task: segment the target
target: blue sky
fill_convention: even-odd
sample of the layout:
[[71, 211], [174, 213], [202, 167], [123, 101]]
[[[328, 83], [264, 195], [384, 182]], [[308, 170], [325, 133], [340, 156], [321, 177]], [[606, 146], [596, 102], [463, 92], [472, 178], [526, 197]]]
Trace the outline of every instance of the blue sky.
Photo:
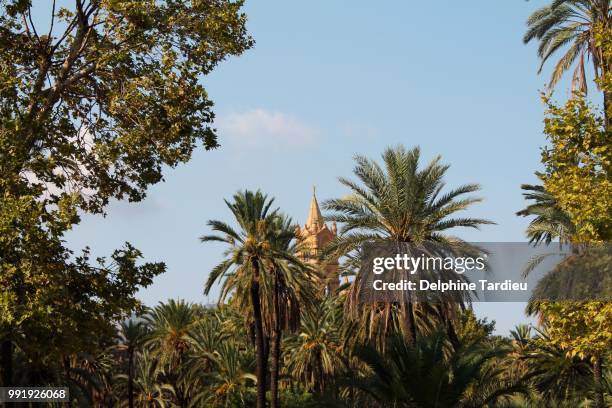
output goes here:
[[[484, 202], [473, 207], [469, 214], [498, 222], [479, 231], [456, 231], [457, 235], [472, 241], [522, 241], [526, 222], [513, 214], [524, 205], [519, 184], [536, 181], [532, 173], [540, 168], [540, 148], [545, 142], [542, 130], [543, 107], [539, 97], [551, 70], [537, 77], [538, 62], [534, 44], [522, 45], [526, 17], [545, 2], [523, 0], [415, 2], [316, 1], [300, 2], [247, 0], [248, 27], [257, 44], [241, 57], [228, 59], [203, 81], [215, 105], [221, 148], [213, 152], [197, 151], [191, 162], [165, 172], [165, 182], [152, 187], [146, 201], [137, 204], [112, 202], [107, 216], [88, 216], [68, 235], [68, 243], [75, 249], [90, 245], [96, 255], [106, 255], [127, 240], [144, 252], [147, 260], [165, 261], [169, 270], [139, 295], [149, 305], [174, 297], [200, 302], [216, 302], [218, 291], [207, 299], [201, 291], [209, 270], [221, 259], [222, 247], [214, 244], [201, 245], [197, 237], [207, 232], [207, 219], [231, 219], [223, 200], [241, 188], [260, 189], [275, 197], [278, 205], [300, 223], [305, 222], [312, 186], [316, 184], [319, 201], [345, 194], [336, 177], [351, 175], [354, 153], [377, 158], [389, 144], [420, 145], [425, 161], [439, 154], [451, 165], [447, 178], [448, 187], [473, 182], [481, 183]], [[522, 303], [477, 305], [478, 314], [497, 320], [499, 333], [505, 333], [515, 324], [525, 320]], [[567, 82], [562, 83], [557, 92], [559, 99], [567, 96]]]

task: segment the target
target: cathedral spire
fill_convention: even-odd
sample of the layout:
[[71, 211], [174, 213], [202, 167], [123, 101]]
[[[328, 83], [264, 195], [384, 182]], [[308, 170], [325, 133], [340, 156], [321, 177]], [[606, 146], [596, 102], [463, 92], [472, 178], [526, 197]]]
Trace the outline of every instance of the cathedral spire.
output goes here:
[[313, 185], [313, 193], [310, 205], [309, 213], [307, 219], [306, 226], [311, 229], [317, 230], [323, 226], [323, 220], [316, 197], [316, 191]]
[[316, 191], [313, 185], [312, 196], [308, 216], [304, 228], [299, 228], [295, 231], [300, 242], [300, 249], [298, 255], [302, 260], [311, 264], [318, 268], [323, 272], [325, 279], [325, 289], [326, 293], [333, 293], [338, 287], [339, 282], [338, 263], [336, 258], [327, 257], [324, 261], [321, 256], [324, 249], [336, 236], [337, 230], [335, 222], [331, 224], [331, 230], [324, 222], [316, 196]]

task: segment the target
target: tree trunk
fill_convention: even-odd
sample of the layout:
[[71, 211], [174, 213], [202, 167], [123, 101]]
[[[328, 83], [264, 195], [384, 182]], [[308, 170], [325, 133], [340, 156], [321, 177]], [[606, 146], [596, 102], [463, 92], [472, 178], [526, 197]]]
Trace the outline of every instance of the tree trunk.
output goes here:
[[603, 93], [604, 99], [604, 118], [605, 122], [606, 130], [611, 131], [612, 131], [612, 119], [609, 114], [609, 112], [612, 108], [611, 103], [612, 105], [612, 93], [608, 91], [604, 91]]
[[2, 341], [0, 353], [1, 372], [2, 376], [1, 377], [3, 387], [9, 387], [13, 385], [12, 381], [13, 377], [13, 345], [11, 339], [6, 339]]
[[453, 307], [453, 305], [445, 305], [441, 304], [439, 308], [439, 314], [443, 320], [445, 325], [446, 331], [447, 336], [451, 344], [456, 351], [460, 345], [460, 341], [457, 334], [452, 317], [455, 313], [449, 313], [449, 308]]
[[254, 275], [251, 284], [250, 292], [253, 310], [255, 329], [256, 363], [257, 389], [257, 408], [265, 408], [266, 404], [266, 373], [267, 369], [266, 365], [264, 345], [264, 338], [262, 316], [261, 311], [259, 287], [259, 266], [256, 260], [252, 262]]
[[315, 362], [315, 381], [313, 385], [314, 391], [317, 395], [322, 395], [324, 391], [323, 378], [323, 371], [320, 351], [317, 351]]
[[416, 332], [416, 325], [413, 310], [413, 306], [412, 302], [408, 302], [401, 305], [404, 334], [408, 343], [414, 345], [416, 342], [417, 333]]
[[278, 390], [280, 365], [280, 358], [281, 338], [282, 334], [279, 329], [274, 335], [272, 341], [271, 354], [272, 352], [271, 371], [271, 408], [279, 408], [278, 394]]
[[271, 408], [279, 408], [278, 393], [278, 389], [280, 365], [281, 343], [282, 335], [279, 294], [278, 279], [275, 277], [275, 286], [273, 295], [274, 299], [273, 300], [275, 316], [274, 324], [275, 324], [272, 341], [271, 350], [272, 357], [271, 366]]
[[[64, 356], [63, 359], [63, 365], [64, 371], [66, 378], [66, 382], [69, 382], [71, 377], [71, 372], [70, 368], [71, 368], [70, 356]], [[70, 408], [72, 407], [72, 397], [70, 397], [68, 402], [65, 404]]]
[[602, 379], [602, 358], [598, 356], [595, 360], [593, 367], [594, 382], [596, 387], [595, 400], [595, 408], [604, 408], [604, 397]]
[[[270, 356], [270, 338], [264, 331], [263, 342], [263, 351], [264, 349], [263, 355], [264, 361], [266, 365], [265, 367], [266, 369], [266, 377], [267, 381], [266, 386], [266, 392], [270, 391], [269, 390], [269, 373], [268, 369]], [[263, 315], [262, 317], [262, 322], [263, 320]]]
[[447, 318], [446, 323], [446, 327], [447, 335], [454, 349], [456, 350], [458, 349], [460, 345], [460, 341], [458, 337], [455, 329], [451, 320]]
[[129, 408], [134, 408], [133, 391], [133, 363], [134, 351], [130, 349], [128, 360], [128, 404]]

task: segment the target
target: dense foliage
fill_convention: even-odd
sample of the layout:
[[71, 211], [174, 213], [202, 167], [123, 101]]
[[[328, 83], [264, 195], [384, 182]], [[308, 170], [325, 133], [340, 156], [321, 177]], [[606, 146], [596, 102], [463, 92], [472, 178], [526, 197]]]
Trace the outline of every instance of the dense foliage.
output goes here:
[[[38, 195], [44, 192], [46, 201], [56, 203], [77, 192], [79, 207], [100, 212], [111, 197], [142, 200], [148, 186], [161, 180], [163, 165], [173, 166], [188, 160], [199, 141], [208, 149], [219, 146], [212, 124], [214, 118], [211, 101], [199, 80], [230, 55], [239, 55], [253, 44], [245, 29], [246, 16], [239, 11], [243, 3], [224, 0], [190, 1], [98, 1], [76, 0], [64, 8], [54, 1], [46, 6], [26, 0], [12, 0], [0, 2], [0, 124], [0, 172], [3, 176], [2, 189], [20, 194], [27, 177], [29, 188]], [[33, 24], [33, 6], [49, 15], [50, 26]]]
[[[573, 88], [571, 98], [562, 106], [557, 106], [548, 96], [543, 99], [547, 107], [544, 122], [544, 130], [548, 144], [542, 151], [543, 172], [538, 174], [543, 186], [522, 186], [529, 191], [525, 196], [534, 202], [517, 214], [525, 216], [535, 216], [527, 230], [528, 238], [535, 244], [550, 244], [553, 240], [571, 247], [579, 253], [580, 244], [609, 243], [612, 231], [612, 202], [612, 180], [610, 171], [612, 162], [612, 128], [610, 124], [612, 79], [609, 68], [612, 61], [612, 30], [609, 0], [597, 1], [557, 1], [535, 13], [529, 22], [531, 26], [526, 36], [526, 40], [536, 37], [541, 40], [541, 55], [544, 61], [564, 44], [573, 40], [571, 47], [557, 65], [551, 84], [567, 69], [580, 53], [580, 62], [574, 76], [574, 85], [577, 81], [581, 85]], [[590, 360], [593, 365], [594, 387], [592, 391], [595, 407], [606, 406], [606, 382], [604, 370], [609, 361], [612, 348], [612, 330], [609, 325], [612, 318], [612, 304], [605, 302], [592, 302], [532, 302], [527, 309], [531, 313], [538, 313], [543, 326], [548, 332], [547, 343], [561, 348], [568, 357]], [[584, 57], [586, 53], [592, 58], [595, 70], [595, 82], [604, 95], [602, 115], [586, 98], [586, 81], [584, 71]]]
[[[162, 180], [162, 168], [187, 161], [199, 143], [208, 149], [218, 146], [212, 123], [214, 116], [210, 99], [199, 81], [229, 55], [239, 55], [254, 43], [245, 30], [246, 17], [240, 10], [243, 3], [220, 0], [200, 1], [151, 1], [75, 0], [71, 2], [34, 2], [26, 0], [0, 0], [0, 376], [4, 385], [13, 384], [13, 350], [26, 354], [24, 362], [35, 370], [31, 382], [44, 377], [49, 364], [71, 357], [74, 353], [99, 351], [101, 340], [110, 336], [115, 322], [140, 309], [135, 293], [166, 269], [163, 263], [140, 264], [141, 252], [127, 243], [108, 257], [92, 260], [89, 248], [75, 254], [64, 245], [64, 234], [80, 221], [80, 212], [103, 212], [110, 199], [142, 200], [149, 186]], [[32, 18], [36, 12], [49, 15], [48, 26]]]
[[[407, 296], [395, 302], [359, 303], [360, 278], [352, 278], [330, 294], [323, 287], [322, 265], [329, 259], [341, 259], [343, 275], [352, 276], [363, 243], [430, 244], [456, 256], [479, 250], [454, 235], [459, 227], [477, 228], [491, 221], [457, 215], [479, 201], [476, 183], [448, 189], [443, 178], [450, 167], [437, 158], [423, 166], [418, 148], [386, 148], [380, 162], [356, 155], [355, 180], [340, 178], [349, 195], [327, 201], [328, 219], [341, 223], [338, 238], [321, 253], [320, 264], [304, 262], [294, 223], [262, 191], [240, 191], [227, 201], [229, 221], [210, 220], [202, 242], [224, 244], [220, 263], [207, 274], [205, 294], [218, 284], [222, 292], [216, 307], [171, 299], [149, 309], [138, 302], [136, 292], [165, 270], [163, 263], [141, 263], [142, 253], [128, 243], [105, 258], [91, 259], [89, 247], [77, 254], [65, 247], [64, 234], [80, 221], [80, 212], [102, 213], [111, 199], [143, 200], [149, 186], [162, 180], [162, 169], [188, 161], [198, 144], [209, 150], [219, 145], [213, 125], [214, 113], [201, 79], [229, 56], [241, 54], [254, 44], [246, 30], [241, 1], [223, 0], [157, 1], [75, 0], [70, 9], [49, 1], [50, 26], [34, 25], [31, 0], [0, 0], [0, 385], [69, 386], [72, 406], [87, 407], [343, 407], [603, 407], [612, 405], [612, 371], [610, 367], [612, 304], [604, 302], [531, 302], [528, 312], [539, 315], [538, 329], [520, 325], [507, 337], [493, 335], [494, 323], [475, 318], [468, 298], [443, 296], [430, 303]], [[544, 129], [549, 144], [542, 151], [541, 185], [523, 185], [529, 205], [517, 214], [531, 218], [526, 235], [535, 246], [610, 241], [612, 72], [612, 38], [609, 0], [556, 0], [531, 15], [524, 41], [539, 40], [542, 64], [567, 45], [553, 72], [550, 87], [578, 60], [571, 99], [559, 107], [547, 96]], [[585, 58], [594, 62], [596, 85], [605, 94], [602, 114], [586, 100]]]
[[[74, 406], [213, 407], [263, 406], [292, 407], [340, 406], [349, 407], [404, 407], [575, 406], [611, 399], [605, 338], [601, 349], [592, 348], [602, 341], [591, 336], [579, 324], [585, 320], [566, 318], [560, 327], [543, 304], [541, 311], [548, 316], [541, 331], [519, 326], [509, 337], [492, 336], [494, 324], [475, 318], [467, 300], [449, 299], [444, 305], [417, 304], [413, 309], [416, 325], [412, 335], [401, 325], [371, 325], [373, 315], [381, 322], [393, 313], [402, 318], [402, 304], [368, 305], [367, 313], [355, 313], [350, 301], [357, 280], [353, 280], [331, 293], [325, 292], [318, 268], [299, 259], [300, 246], [293, 223], [261, 192], [242, 191], [226, 202], [234, 220], [208, 222], [215, 235], [203, 235], [202, 242], [218, 242], [227, 246], [222, 261], [212, 271], [205, 286], [207, 292], [217, 282], [221, 283], [221, 302], [212, 308], [173, 299], [123, 321], [107, 317], [115, 323], [115, 333], [99, 338], [96, 347], [49, 356], [43, 365], [31, 365], [28, 348], [19, 346], [15, 354], [15, 381], [20, 384], [69, 385]], [[389, 149], [383, 157], [390, 164], [390, 179], [376, 162], [358, 158], [357, 173], [367, 185], [377, 186], [379, 192], [370, 194], [353, 182], [350, 187], [363, 195], [330, 201], [328, 207], [360, 209], [342, 221], [362, 228], [360, 238], [368, 232], [363, 227], [396, 213], [392, 205], [406, 205], [402, 200], [391, 200], [383, 207], [374, 197], [384, 198], [383, 191], [395, 191], [393, 181], [401, 175], [414, 183], [403, 183], [403, 197], [423, 196], [423, 208], [441, 209], [439, 218], [426, 211], [415, 211], [412, 223], [428, 226], [473, 226], [482, 220], [446, 217], [470, 204], [475, 199], [453, 200], [457, 196], [477, 188], [468, 186], [442, 193], [444, 167], [436, 160], [419, 172], [418, 150]], [[543, 211], [543, 206], [556, 202], [546, 192], [532, 186], [539, 203], [525, 211]], [[349, 230], [330, 246], [335, 251], [357, 236]], [[591, 348], [580, 350], [564, 341], [562, 335], [581, 344], [589, 343]], [[592, 307], [593, 323], [602, 329], [601, 310]], [[380, 177], [370, 183], [371, 173], [359, 171], [369, 165]], [[425, 232], [423, 236], [443, 241], [445, 236]], [[377, 228], [380, 233], [368, 239], [385, 239], [385, 229]], [[343, 269], [350, 269], [353, 258], [347, 255]], [[426, 215], [431, 224], [417, 222], [419, 215]], [[395, 172], [404, 160], [413, 164]], [[371, 201], [360, 207], [355, 204], [364, 198]], [[395, 224], [385, 221], [390, 231]], [[436, 231], [425, 226], [422, 231]]]
[[[460, 341], [454, 346], [443, 329], [420, 337], [415, 345], [400, 336], [389, 336], [385, 351], [378, 350], [374, 343], [356, 341], [343, 335], [349, 322], [341, 318], [343, 297], [326, 298], [305, 314], [298, 331], [284, 335], [280, 371], [279, 407], [341, 406], [348, 407], [473, 407], [496, 406], [520, 407], [535, 406], [576, 406], [589, 400], [594, 388], [591, 364], [577, 357], [570, 357], [559, 347], [551, 343], [546, 332], [535, 332], [527, 327], [517, 327], [508, 338], [492, 336], [493, 325], [475, 318], [469, 309], [462, 313], [457, 326]], [[104, 340], [96, 353], [76, 353], [52, 366], [45, 372], [32, 373], [25, 364], [22, 352], [18, 353], [16, 375], [19, 379], [37, 378], [39, 384], [70, 385], [74, 406], [92, 407], [129, 406], [130, 396], [136, 407], [226, 407], [255, 406], [257, 395], [255, 348], [250, 327], [236, 302], [209, 308], [173, 299], [117, 326], [115, 335]], [[605, 382], [607, 398], [610, 398], [610, 384]], [[607, 381], [612, 379], [606, 371]]]

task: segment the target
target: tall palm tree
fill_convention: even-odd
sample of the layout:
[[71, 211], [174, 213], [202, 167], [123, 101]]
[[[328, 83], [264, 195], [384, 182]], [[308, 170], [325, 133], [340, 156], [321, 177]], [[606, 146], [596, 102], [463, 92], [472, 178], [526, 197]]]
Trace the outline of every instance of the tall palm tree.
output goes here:
[[[427, 245], [437, 247], [436, 251], [449, 252], [455, 255], [476, 254], [478, 249], [455, 237], [447, 234], [448, 230], [458, 227], [477, 228], [484, 224], [492, 224], [488, 220], [466, 217], [452, 217], [481, 199], [462, 196], [480, 190], [477, 184], [468, 184], [443, 193], [445, 185], [443, 178], [449, 166], [441, 163], [439, 156], [420, 169], [420, 151], [418, 147], [408, 150], [401, 146], [385, 149], [382, 156], [383, 165], [362, 156], [355, 156], [356, 165], [354, 173], [361, 183], [343, 178], [338, 180], [352, 192], [349, 196], [324, 202], [324, 208], [332, 212], [327, 218], [342, 223], [339, 238], [328, 247], [338, 257], [357, 252], [364, 243], [391, 243], [399, 245], [420, 246]], [[409, 293], [404, 294], [400, 302], [364, 304], [358, 300], [361, 282], [358, 275], [351, 287], [352, 292], [347, 303], [354, 316], [359, 316], [369, 337], [375, 337], [379, 333], [401, 330], [410, 342], [415, 342], [417, 335], [417, 317], [415, 313], [414, 301]], [[465, 299], [460, 298], [454, 299], [440, 298], [440, 304], [454, 303], [462, 306]], [[450, 323], [452, 316], [447, 316], [446, 321]], [[445, 307], [443, 311], [448, 311], [453, 308]]]
[[243, 310], [251, 310], [255, 328], [256, 366], [257, 382], [257, 408], [263, 408], [266, 404], [266, 384], [267, 362], [264, 346], [264, 321], [262, 315], [261, 299], [271, 293], [270, 280], [263, 276], [266, 272], [266, 265], [283, 256], [276, 251], [272, 244], [275, 232], [274, 225], [279, 210], [270, 210], [274, 200], [259, 192], [244, 191], [235, 194], [232, 202], [225, 201], [240, 229], [236, 230], [225, 222], [212, 220], [207, 223], [214, 230], [222, 235], [206, 235], [201, 237], [202, 242], [216, 241], [225, 243], [229, 246], [225, 253], [226, 258], [211, 271], [205, 286], [205, 293], [208, 294], [215, 283], [224, 278], [222, 286], [220, 301], [224, 300], [231, 292], [235, 292], [236, 299], [242, 303]]
[[140, 349], [144, 343], [148, 331], [147, 327], [143, 321], [137, 321], [133, 319], [129, 319], [128, 321], [125, 321], [120, 324], [118, 335], [119, 339], [119, 343], [117, 346], [117, 350], [126, 354], [128, 363], [127, 366], [127, 376], [128, 408], [134, 408], [134, 394], [133, 390], [134, 386], [133, 382], [134, 372], [134, 362], [136, 354]]
[[276, 256], [266, 261], [267, 274], [272, 280], [272, 299], [263, 299], [262, 306], [264, 313], [265, 326], [269, 326], [267, 331], [271, 331], [271, 379], [270, 383], [271, 399], [271, 408], [279, 407], [278, 395], [279, 377], [281, 358], [281, 342], [283, 333], [288, 331], [293, 332], [299, 328], [303, 310], [310, 309], [316, 300], [317, 290], [321, 284], [319, 277], [312, 265], [304, 262], [296, 256], [302, 244], [297, 240], [296, 231], [297, 226], [286, 216], [280, 214], [273, 219], [271, 244]]
[[[570, 69], [576, 60], [578, 60], [573, 76], [572, 87], [586, 93], [587, 87], [585, 76], [585, 60], [590, 58], [594, 66], [595, 77], [600, 78], [610, 70], [610, 62], [603, 56], [603, 51], [595, 41], [594, 30], [597, 25], [601, 25], [603, 29], [610, 29], [612, 25], [612, 11], [610, 0], [553, 0], [550, 4], [535, 11], [527, 21], [528, 28], [522, 40], [527, 43], [534, 39], [539, 40], [538, 55], [542, 61], [538, 72], [541, 72], [543, 65], [555, 54], [567, 46], [566, 51], [556, 64], [549, 83], [549, 88], [553, 88], [561, 78], [564, 72]], [[609, 92], [604, 91], [604, 106], [606, 111], [612, 100]]]

